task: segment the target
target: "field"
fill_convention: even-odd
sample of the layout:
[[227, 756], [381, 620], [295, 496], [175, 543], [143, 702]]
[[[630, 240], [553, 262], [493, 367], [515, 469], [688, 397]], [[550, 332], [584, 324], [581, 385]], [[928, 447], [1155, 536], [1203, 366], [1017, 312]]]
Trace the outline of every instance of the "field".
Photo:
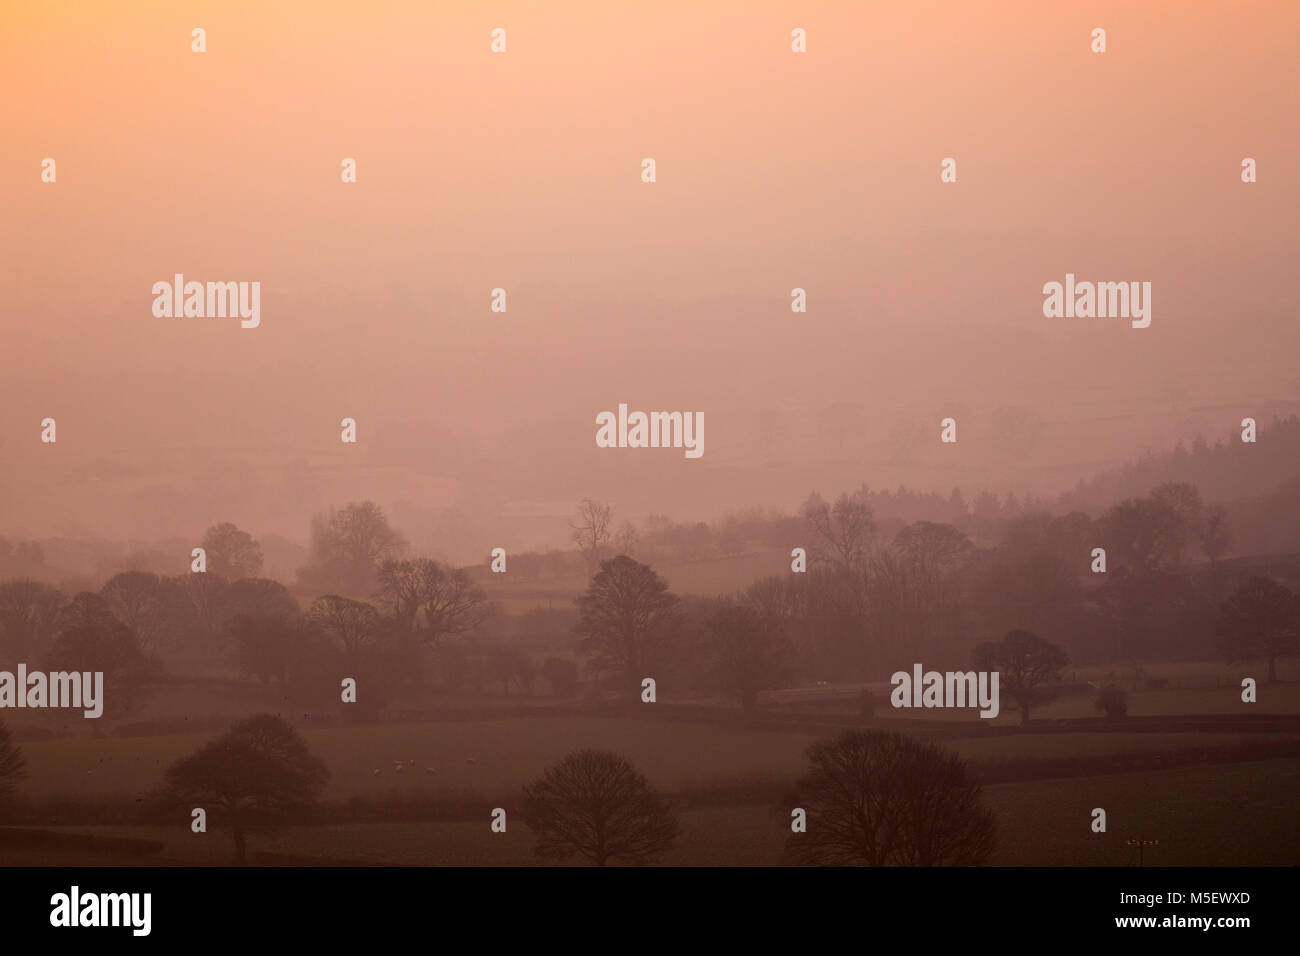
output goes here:
[[[1124, 843], [1132, 836], [1161, 841], [1145, 851], [1144, 865], [1220, 865], [1226, 860], [1238, 865], [1293, 865], [1300, 856], [1300, 824], [1294, 811], [1300, 772], [1294, 761], [1266, 761], [1201, 768], [999, 785], [985, 788], [985, 802], [998, 821], [999, 839], [995, 866], [1135, 865], [1136, 851]], [[533, 836], [526, 826], [511, 824], [505, 834], [491, 834], [486, 813], [482, 822], [376, 824], [281, 828], [252, 836], [251, 850], [398, 865], [535, 865]], [[749, 805], [688, 810], [682, 814], [682, 834], [666, 865], [780, 865], [788, 824], [783, 808]], [[161, 858], [193, 864], [227, 863], [231, 840], [223, 831], [197, 836], [183, 827], [66, 827], [71, 832], [156, 839], [166, 843]], [[1108, 833], [1096, 834], [1090, 830], [1091, 810], [1099, 806], [1108, 810]]]
[[[748, 730], [704, 723], [592, 717], [537, 717], [502, 720], [471, 720], [314, 729], [304, 721], [299, 726], [311, 750], [324, 760], [332, 773], [325, 798], [480, 794], [490, 798], [511, 794], [564, 754], [582, 748], [612, 749], [626, 754], [658, 789], [676, 792], [759, 778], [793, 779], [803, 770], [805, 750], [818, 734]], [[208, 735], [50, 740], [23, 745], [29, 773], [22, 791], [26, 797], [142, 794], [157, 784], [167, 764], [197, 749]], [[1096, 733], [1033, 734], [952, 740], [948, 745], [970, 760], [1084, 756], [1163, 750], [1184, 746], [1218, 746], [1260, 738], [1258, 734]], [[396, 773], [395, 762], [416, 762]]]
[[[516, 812], [520, 789], [563, 755], [585, 747], [622, 752], [679, 807], [683, 833], [665, 863], [681, 865], [779, 865], [790, 818], [778, 797], [805, 769], [808, 744], [836, 731], [831, 718], [785, 712], [759, 715], [765, 726], [747, 726], [737, 712], [672, 708], [606, 716], [560, 708], [531, 716], [483, 716], [484, 700], [454, 717], [339, 727], [295, 713], [292, 721], [332, 774], [325, 795], [333, 822], [255, 830], [249, 837], [250, 852], [379, 864], [534, 864], [533, 837]], [[1034, 711], [1041, 722], [1030, 732], [1005, 732], [1019, 722], [1012, 712], [993, 722], [954, 712], [878, 708], [873, 727], [926, 718], [908, 731], [938, 741], [1002, 782], [984, 786], [985, 802], [999, 821], [998, 865], [1130, 864], [1129, 837], [1160, 839], [1146, 863], [1201, 865], [1294, 865], [1300, 858], [1295, 807], [1300, 788], [1300, 766], [1258, 751], [1229, 763], [1203, 763], [1158, 770], [1160, 757], [1197, 748], [1225, 748], [1291, 737], [1276, 731], [1230, 725], [1221, 732], [1181, 731], [1171, 723], [1121, 730], [1097, 721], [1072, 730], [1055, 721], [1097, 717], [1089, 695], [1059, 699]], [[165, 766], [216, 736], [220, 731], [130, 736], [106, 722], [103, 735], [22, 740], [28, 772], [18, 794], [29, 807], [48, 807], [41, 829], [162, 841], [162, 853], [135, 859], [92, 847], [0, 847], [0, 863], [229, 863], [231, 836], [217, 825], [206, 835], [191, 834], [185, 819], [172, 826], [89, 826], [76, 808], [109, 797], [130, 808], [160, 782]], [[1131, 715], [1242, 715], [1237, 689], [1217, 685], [1224, 671], [1218, 664], [1171, 665], [1157, 676], [1184, 685], [1130, 693]], [[246, 713], [275, 708], [265, 688], [212, 683], [163, 688], [131, 717], [183, 726], [189, 714], [213, 715], [217, 728]], [[1261, 701], [1248, 711], [1259, 716], [1300, 712], [1300, 684], [1261, 685]], [[506, 835], [489, 832], [489, 811], [501, 805], [511, 817]], [[1094, 806], [1107, 809], [1111, 832], [1095, 835], [1088, 828]], [[1084, 759], [1133, 755], [1129, 763], [1084, 766]], [[497, 698], [496, 705], [545, 704], [545, 699]], [[1032, 779], [1045, 773], [1035, 761], [1052, 760], [1055, 779]], [[209, 705], [232, 688], [221, 708]]]
[[[756, 579], [788, 572], [790, 567], [789, 551], [757, 551], [733, 556], [708, 558], [691, 561], [667, 561], [655, 564], [656, 571], [667, 580], [675, 593], [704, 596], [731, 594], [749, 587]], [[588, 583], [584, 575], [576, 574], [568, 576], [524, 581], [499, 580], [489, 574], [484, 580], [492, 598], [500, 602], [507, 612], [513, 614], [523, 613], [539, 606], [572, 609], [574, 598], [583, 593]]]

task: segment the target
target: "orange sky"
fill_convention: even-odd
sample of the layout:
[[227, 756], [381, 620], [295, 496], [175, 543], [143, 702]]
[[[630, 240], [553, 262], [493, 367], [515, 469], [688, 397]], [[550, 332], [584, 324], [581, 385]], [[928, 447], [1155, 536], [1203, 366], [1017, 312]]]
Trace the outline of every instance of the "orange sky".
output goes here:
[[[3, 367], [0, 396], [0, 531], [165, 534], [228, 518], [303, 538], [311, 509], [352, 494], [494, 509], [521, 499], [613, 498], [624, 512], [706, 516], [747, 501], [792, 507], [814, 486], [966, 483], [1054, 492], [1101, 465], [1200, 428], [1217, 438], [1244, 409], [1287, 409], [1300, 403], [1294, 297], [1300, 146], [1295, 69], [1300, 3], [695, 2], [68, 3], [4, 1], [0, 15], [0, 176]], [[882, 444], [899, 421], [934, 421], [959, 409], [973, 428], [1003, 406], [1027, 406], [1050, 426], [1031, 461], [1006, 462], [972, 439], [944, 464], [885, 462]], [[617, 406], [703, 410], [710, 423], [704, 459], [640, 458], [594, 448], [594, 415]], [[1153, 325], [1043, 318], [1041, 285], [1065, 275], [1154, 283]], [[178, 271], [194, 279], [261, 281], [262, 327], [241, 331], [237, 321], [153, 318], [151, 284]], [[839, 402], [861, 407], [865, 426], [845, 450], [818, 437], [818, 412]], [[776, 451], [758, 438], [763, 410], [779, 409], [787, 425]], [[337, 423], [357, 417], [362, 444], [341, 449]], [[58, 449], [40, 445], [38, 422], [59, 419]], [[939, 184], [941, 157], [958, 158], [959, 182]], [[507, 315], [487, 311], [494, 286], [509, 289]], [[490, 28], [507, 28], [508, 54], [489, 53]], [[1258, 159], [1259, 183], [1239, 182], [1241, 157]], [[358, 159], [358, 184], [339, 183], [342, 157]], [[808, 289], [809, 313], [790, 314], [792, 287]], [[657, 158], [658, 183], [639, 182], [641, 157]], [[238, 464], [243, 485], [200, 477]], [[793, 26], [808, 30], [808, 54], [789, 52]], [[1108, 29], [1108, 53], [1089, 52], [1092, 27]], [[58, 183], [40, 183], [42, 157], [57, 159]], [[208, 53], [190, 52], [192, 27], [206, 28]], [[88, 493], [88, 461], [109, 490]], [[305, 472], [314, 491], [291, 492]]]

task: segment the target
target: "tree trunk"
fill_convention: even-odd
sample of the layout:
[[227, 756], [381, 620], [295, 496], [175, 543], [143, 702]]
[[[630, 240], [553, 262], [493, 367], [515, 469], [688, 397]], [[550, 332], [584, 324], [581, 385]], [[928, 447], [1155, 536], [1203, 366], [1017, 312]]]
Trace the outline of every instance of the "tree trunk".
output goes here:
[[1269, 657], [1268, 662], [1268, 683], [1274, 683], [1277, 681], [1276, 664], [1276, 656], [1274, 655]]
[[1021, 724], [1024, 725], [1029, 723], [1030, 707], [1028, 702], [1022, 702], [1020, 710], [1021, 710]]

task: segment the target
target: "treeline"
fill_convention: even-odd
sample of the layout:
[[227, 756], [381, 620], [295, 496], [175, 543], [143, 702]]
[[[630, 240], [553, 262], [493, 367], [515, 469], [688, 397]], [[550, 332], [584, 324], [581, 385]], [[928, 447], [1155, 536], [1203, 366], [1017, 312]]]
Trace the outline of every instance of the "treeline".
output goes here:
[[865, 494], [842, 494], [832, 505], [814, 495], [805, 505], [804, 516], [812, 532], [809, 573], [777, 576], [757, 583], [747, 591], [748, 600], [794, 622], [790, 630], [801, 637], [800, 658], [821, 674], [874, 673], [911, 661], [965, 663], [972, 645], [1016, 628], [1027, 629], [1067, 648], [1076, 663], [1194, 659], [1221, 656], [1225, 651], [1215, 631], [1219, 608], [1234, 580], [1221, 564], [1234, 535], [1224, 508], [1203, 503], [1194, 485], [1167, 482], [1143, 496], [1116, 503], [1094, 520], [1082, 512], [1025, 514], [1004, 521], [999, 543], [981, 548], [956, 524], [917, 521], [885, 537]]
[[[485, 569], [458, 568], [417, 554], [374, 502], [351, 503], [314, 520], [307, 563], [299, 569], [294, 590], [261, 575], [262, 547], [248, 534], [228, 522], [208, 528], [191, 572], [168, 576], [140, 570], [117, 573], [98, 589], [69, 594], [48, 584], [23, 578], [0, 582], [0, 666], [22, 662], [54, 669], [105, 670], [110, 714], [129, 710], [137, 689], [162, 674], [236, 674], [275, 687], [284, 700], [337, 712], [342, 678], [353, 678], [358, 689], [354, 714], [370, 714], [426, 693], [575, 695], [582, 680], [632, 698], [645, 676], [671, 677], [675, 698], [724, 694], [752, 708], [764, 689], [804, 680], [874, 680], [919, 661], [937, 669], [967, 668], [977, 647], [1016, 631], [1033, 635], [1080, 664], [1254, 656], [1269, 661], [1269, 678], [1296, 641], [1289, 584], [1224, 566], [1235, 533], [1225, 508], [1203, 502], [1194, 485], [1168, 482], [1141, 496], [1117, 502], [1100, 515], [1028, 513], [1000, 520], [996, 543], [980, 544], [956, 522], [880, 520], [873, 506], [883, 498], [864, 488], [829, 501], [814, 493], [781, 531], [791, 570], [755, 582], [735, 594], [707, 598], [674, 596], [646, 556], [684, 526], [653, 522], [645, 538], [615, 525], [610, 505], [585, 500], [572, 523], [575, 558], [589, 583], [574, 603], [505, 615], [479, 583]], [[1237, 616], [1282, 622], [1273, 634], [1249, 634], [1245, 624], [1224, 628], [1225, 608], [1253, 581]], [[737, 519], [730, 528], [742, 540], [772, 523]], [[519, 556], [511, 556], [508, 574], [519, 575]]]
[[[1202, 440], [1160, 455], [1151, 455], [1086, 481], [1052, 499], [983, 490], [968, 495], [956, 487], [947, 494], [906, 488], [873, 489], [864, 484], [853, 493], [870, 508], [880, 536], [888, 540], [905, 527], [919, 521], [952, 524], [980, 547], [994, 547], [1008, 536], [1010, 523], [1027, 516], [1083, 514], [1096, 517], [1119, 500], [1140, 497], [1161, 484], [1192, 484], [1209, 500], [1219, 502], [1233, 533], [1224, 556], [1293, 553], [1300, 538], [1300, 418], [1292, 416], [1261, 427], [1256, 444], [1242, 444], [1238, 435], [1210, 446]], [[657, 514], [637, 523], [589, 511], [610, 506], [584, 501], [583, 513], [574, 524], [574, 548], [511, 552], [512, 579], [541, 582], [568, 579], [592, 572], [591, 551], [578, 537], [592, 528], [608, 548], [654, 565], [736, 557], [747, 553], [789, 549], [804, 531], [803, 515], [762, 508], [740, 509], [711, 522], [678, 522]], [[114, 542], [59, 539], [10, 541], [0, 536], [0, 578], [27, 577], [57, 585], [71, 593], [88, 589], [123, 570], [149, 570], [162, 575], [179, 573], [193, 543], [180, 540], [129, 545]], [[303, 547], [273, 535], [261, 542], [287, 581], [297, 568], [295, 590], [310, 594], [358, 587], [358, 571], [375, 556], [365, 552], [410, 550], [400, 533], [388, 541], [367, 533], [353, 542], [338, 539], [338, 515], [326, 514], [314, 518], [302, 568]]]
[[[1242, 443], [1239, 429], [1234, 429], [1211, 445], [1199, 437], [1188, 447], [1181, 442], [1171, 451], [1146, 455], [1112, 470], [1078, 482], [1074, 489], [1058, 497], [1057, 508], [1094, 513], [1123, 498], [1136, 496], [1159, 484], [1170, 482], [1195, 484], [1208, 499], [1226, 502], [1267, 497], [1282, 505], [1294, 531], [1300, 503], [1300, 417], [1292, 415], [1268, 424], [1261, 423], [1255, 444]], [[1239, 528], [1245, 553], [1275, 550], [1248, 543], [1254, 540], [1253, 530]], [[1294, 537], [1285, 550], [1294, 549]], [[1290, 492], [1281, 494], [1285, 485]]]

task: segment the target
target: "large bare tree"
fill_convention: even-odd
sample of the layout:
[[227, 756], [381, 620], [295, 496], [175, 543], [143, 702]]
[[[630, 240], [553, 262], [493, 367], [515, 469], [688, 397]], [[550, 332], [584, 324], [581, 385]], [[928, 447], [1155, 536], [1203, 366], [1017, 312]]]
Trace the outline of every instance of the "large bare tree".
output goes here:
[[246, 831], [251, 815], [281, 814], [310, 805], [321, 795], [330, 774], [323, 761], [311, 754], [303, 740], [285, 720], [269, 714], [258, 714], [238, 722], [225, 734], [169, 766], [157, 796], [162, 804], [183, 808], [202, 806], [233, 830], [237, 863], [246, 859]]
[[0, 660], [15, 662], [24, 660], [43, 651], [55, 635], [65, 598], [57, 589], [31, 579], [17, 579], [0, 583]]
[[315, 599], [306, 617], [343, 650], [345, 660], [350, 669], [355, 671], [365, 649], [373, 644], [378, 638], [379, 613], [373, 605], [332, 594]]
[[536, 854], [547, 860], [561, 860], [576, 855], [599, 867], [611, 862], [642, 864], [655, 861], [670, 849], [680, 830], [672, 808], [649, 787], [644, 777], [622, 756], [607, 751], [583, 750], [567, 755], [524, 790], [524, 822], [537, 833]]
[[1231, 662], [1260, 658], [1267, 662], [1268, 681], [1277, 681], [1277, 658], [1300, 655], [1300, 597], [1273, 579], [1256, 576], [1243, 581], [1222, 605], [1216, 627], [1216, 633], [1225, 656]]
[[218, 574], [230, 581], [236, 581], [242, 578], [255, 578], [261, 573], [263, 557], [261, 546], [246, 532], [229, 522], [223, 522], [206, 529], [201, 544], [205, 551], [207, 572]]
[[973, 655], [976, 667], [982, 670], [998, 671], [1000, 676], [1000, 691], [1015, 700], [1020, 710], [1022, 724], [1028, 723], [1031, 707], [1048, 699], [1043, 685], [1060, 678], [1061, 672], [1071, 661], [1064, 649], [1031, 632], [1017, 629], [1010, 631], [998, 642], [984, 642], [976, 647]]
[[593, 574], [606, 553], [612, 532], [613, 510], [611, 505], [585, 497], [579, 507], [577, 517], [570, 522], [573, 541], [583, 556], [589, 577]]
[[915, 865], [978, 865], [988, 863], [996, 838], [992, 814], [980, 805], [980, 788], [956, 754], [899, 733], [847, 731], [835, 739], [818, 741], [809, 748], [810, 770], [796, 784], [791, 803], [806, 812], [806, 832], [792, 832], [787, 839], [787, 853], [791, 861], [807, 865], [858, 866]]
[[324, 516], [318, 515], [313, 519], [311, 531], [311, 565], [299, 572], [305, 584], [323, 589], [362, 595], [369, 594], [375, 585], [377, 569], [385, 562], [400, 557], [406, 548], [406, 541], [389, 523], [384, 511], [371, 500], [351, 503]]
[[783, 632], [783, 621], [776, 613], [765, 614], [751, 606], [725, 600], [705, 622], [702, 648], [705, 659], [705, 679], [739, 699], [744, 710], [749, 711], [756, 706], [761, 692], [775, 686], [788, 673], [791, 661], [791, 650]]
[[819, 546], [814, 551], [814, 556], [843, 569], [856, 572], [862, 569], [875, 535], [876, 528], [871, 509], [867, 502], [865, 488], [851, 494], [842, 493], [831, 506], [816, 492], [812, 493], [802, 506], [802, 515], [817, 538]]
[[168, 623], [168, 604], [164, 587], [158, 575], [141, 571], [126, 571], [118, 574], [105, 583], [100, 592], [115, 616], [136, 634], [143, 651], [149, 652], [157, 649]]
[[474, 583], [465, 570], [451, 568], [431, 559], [417, 559], [385, 562], [379, 569], [379, 596], [395, 616], [401, 627], [415, 635], [425, 644], [433, 645], [443, 637], [462, 634], [475, 630], [487, 621], [493, 610], [485, 591]]
[[598, 671], [616, 676], [624, 688], [633, 692], [650, 672], [668, 663], [668, 656], [682, 621], [681, 601], [669, 592], [667, 582], [649, 567], [626, 556], [620, 556], [603, 562], [584, 594], [575, 600], [580, 616], [574, 631], [582, 638], [581, 648], [589, 654], [592, 666]]

